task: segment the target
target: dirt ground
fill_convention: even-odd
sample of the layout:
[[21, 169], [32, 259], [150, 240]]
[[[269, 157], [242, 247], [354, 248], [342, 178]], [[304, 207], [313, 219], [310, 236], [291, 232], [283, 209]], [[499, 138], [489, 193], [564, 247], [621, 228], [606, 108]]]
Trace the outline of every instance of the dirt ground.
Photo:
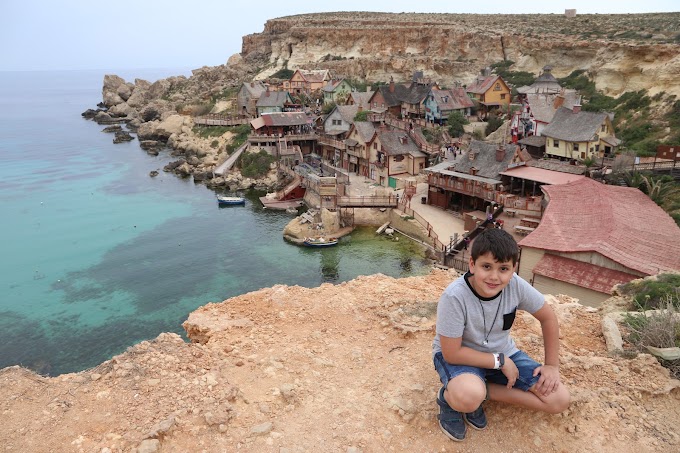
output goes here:
[[[279, 452], [442, 452], [447, 451], [532, 452], [680, 452], [680, 384], [648, 354], [631, 359], [608, 357], [601, 331], [601, 314], [564, 296], [548, 297], [561, 320], [561, 370], [573, 397], [568, 412], [552, 416], [491, 402], [485, 405], [490, 426], [483, 432], [471, 431], [464, 442], [452, 442], [438, 430], [435, 397], [439, 384], [430, 357], [437, 301], [444, 287], [457, 276], [453, 271], [435, 270], [429, 276], [395, 279], [380, 275], [368, 276], [337, 285], [325, 284], [317, 288], [276, 286], [203, 307], [192, 313], [184, 324], [193, 343], [186, 343], [176, 334], [163, 334], [151, 341], [141, 343], [93, 369], [48, 379], [14, 366], [0, 371], [0, 443], [7, 452]], [[539, 324], [526, 314], [518, 316], [513, 333], [520, 346], [539, 359], [543, 355]]]

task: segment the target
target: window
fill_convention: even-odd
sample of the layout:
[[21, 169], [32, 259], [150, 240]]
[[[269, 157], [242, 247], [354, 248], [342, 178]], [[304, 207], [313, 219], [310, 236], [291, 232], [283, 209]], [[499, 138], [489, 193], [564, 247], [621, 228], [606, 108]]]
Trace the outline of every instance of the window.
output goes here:
[[553, 143], [553, 147], [558, 148], [559, 146], [559, 140], [555, 140], [554, 138]]
[[340, 126], [342, 123], [342, 121], [338, 119], [333, 119], [332, 121], [332, 125], [335, 126]]
[[496, 82], [498, 83], [495, 84], [494, 91], [501, 91], [501, 88], [500, 83]]
[[573, 146], [573, 151], [579, 151], [579, 145], [578, 143], [574, 143]]
[[377, 150], [378, 149], [377, 144], [377, 142], [374, 142], [373, 145], [373, 149]]
[[501, 94], [500, 96], [501, 100], [505, 100], [506, 98], [506, 94]]
[[601, 131], [604, 133], [605, 132], [607, 132], [607, 128], [606, 124], [603, 124], [601, 127]]
[[404, 156], [402, 155], [398, 155], [394, 157], [394, 161], [399, 162], [403, 161], [404, 160]]
[[374, 102], [373, 105], [374, 108], [377, 108], [377, 104], [378, 106], [377, 102]]

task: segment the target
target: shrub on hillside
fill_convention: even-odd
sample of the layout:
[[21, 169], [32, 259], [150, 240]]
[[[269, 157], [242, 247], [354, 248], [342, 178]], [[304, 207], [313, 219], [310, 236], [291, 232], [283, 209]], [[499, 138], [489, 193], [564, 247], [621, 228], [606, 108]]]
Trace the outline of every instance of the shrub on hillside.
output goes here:
[[671, 298], [672, 302], [678, 304], [676, 308], [680, 308], [680, 274], [659, 274], [656, 279], [634, 280], [619, 287], [619, 292], [624, 295], [630, 296], [636, 305], [642, 310], [658, 309], [666, 299]]
[[256, 179], [264, 176], [269, 172], [271, 163], [275, 161], [275, 158], [262, 149], [257, 153], [244, 152], [241, 156], [241, 174], [245, 177], [254, 178]]

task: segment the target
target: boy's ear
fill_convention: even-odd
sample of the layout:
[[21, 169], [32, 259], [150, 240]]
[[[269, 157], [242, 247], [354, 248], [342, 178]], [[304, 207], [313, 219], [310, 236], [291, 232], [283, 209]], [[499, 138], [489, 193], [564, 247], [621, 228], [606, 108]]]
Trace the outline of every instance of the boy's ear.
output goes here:
[[472, 256], [469, 256], [469, 268], [471, 273], [475, 273], [473, 271], [475, 262]]

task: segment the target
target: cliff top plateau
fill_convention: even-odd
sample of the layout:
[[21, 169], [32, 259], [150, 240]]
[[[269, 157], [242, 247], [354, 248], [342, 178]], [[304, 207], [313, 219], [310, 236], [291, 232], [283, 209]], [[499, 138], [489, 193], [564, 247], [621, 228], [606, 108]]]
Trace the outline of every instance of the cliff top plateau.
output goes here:
[[[608, 356], [602, 334], [600, 313], [565, 296], [549, 297], [561, 323], [561, 367], [563, 379], [574, 397], [566, 414], [548, 415], [491, 402], [486, 405], [490, 428], [483, 432], [471, 432], [463, 443], [453, 443], [438, 430], [435, 396], [440, 385], [430, 359], [437, 301], [444, 288], [458, 275], [451, 271], [433, 270], [431, 275], [398, 279], [375, 274], [337, 285], [325, 284], [312, 289], [279, 285], [202, 307], [191, 314], [184, 324], [191, 344], [174, 334], [163, 334], [151, 341], [143, 342], [91, 370], [51, 378], [41, 377], [17, 366], [0, 370], [0, 438], [5, 451], [39, 452], [214, 452], [237, 451], [275, 452], [494, 451], [519, 452], [643, 452], [680, 450], [680, 384], [648, 354], [624, 358]], [[514, 335], [521, 347], [540, 359], [543, 351], [539, 323], [524, 313], [515, 322]]]

